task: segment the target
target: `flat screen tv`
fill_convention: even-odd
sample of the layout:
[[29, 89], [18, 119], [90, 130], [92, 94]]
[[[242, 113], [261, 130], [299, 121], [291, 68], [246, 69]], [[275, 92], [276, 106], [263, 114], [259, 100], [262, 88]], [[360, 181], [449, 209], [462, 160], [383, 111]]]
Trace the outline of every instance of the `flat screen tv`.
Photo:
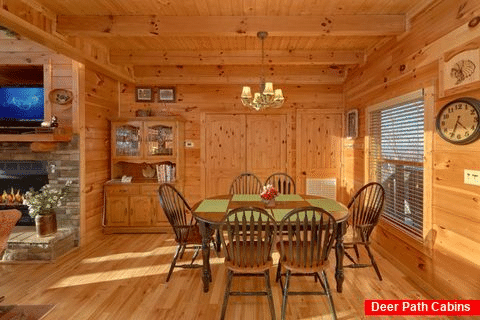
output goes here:
[[44, 119], [44, 88], [39, 86], [14, 86], [9, 87], [0, 87], [0, 124], [6, 126], [20, 126], [24, 125], [29, 126], [35, 124], [39, 125]]

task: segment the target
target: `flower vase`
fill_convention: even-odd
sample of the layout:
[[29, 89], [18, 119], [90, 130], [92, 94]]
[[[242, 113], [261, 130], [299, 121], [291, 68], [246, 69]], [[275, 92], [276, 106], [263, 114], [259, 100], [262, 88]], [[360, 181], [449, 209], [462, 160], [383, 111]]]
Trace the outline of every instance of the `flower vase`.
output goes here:
[[52, 210], [44, 210], [35, 216], [35, 223], [37, 236], [42, 237], [48, 236], [53, 234], [57, 232], [57, 224], [56, 215], [54, 211]]
[[264, 203], [266, 208], [271, 208], [275, 207], [275, 198], [269, 200], [267, 199], [262, 199], [262, 200]]

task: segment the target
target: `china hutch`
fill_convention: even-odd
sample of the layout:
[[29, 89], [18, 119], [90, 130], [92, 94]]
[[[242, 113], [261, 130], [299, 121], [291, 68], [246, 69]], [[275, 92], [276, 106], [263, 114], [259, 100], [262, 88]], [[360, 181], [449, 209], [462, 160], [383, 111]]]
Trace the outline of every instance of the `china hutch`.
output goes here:
[[105, 184], [105, 210], [103, 220], [104, 233], [133, 233], [170, 231], [170, 226], [160, 206], [158, 198], [158, 188], [160, 183], [167, 182], [172, 184], [183, 193], [184, 186], [184, 121], [181, 117], [151, 117], [127, 119], [116, 119], [111, 122], [111, 180]]

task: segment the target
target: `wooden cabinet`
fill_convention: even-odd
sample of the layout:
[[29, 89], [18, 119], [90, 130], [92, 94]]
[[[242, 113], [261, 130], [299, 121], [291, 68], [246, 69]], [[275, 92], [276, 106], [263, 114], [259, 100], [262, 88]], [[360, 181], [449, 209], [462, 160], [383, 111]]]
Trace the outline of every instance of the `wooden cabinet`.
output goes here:
[[[170, 182], [183, 193], [184, 183], [184, 121], [180, 118], [149, 118], [119, 119], [112, 122], [112, 132], [111, 139], [112, 151], [111, 180], [105, 184], [105, 208], [103, 222], [105, 233], [120, 233], [163, 232], [171, 229], [158, 201], [158, 188], [161, 182]], [[132, 182], [121, 182], [123, 176], [132, 176]]]

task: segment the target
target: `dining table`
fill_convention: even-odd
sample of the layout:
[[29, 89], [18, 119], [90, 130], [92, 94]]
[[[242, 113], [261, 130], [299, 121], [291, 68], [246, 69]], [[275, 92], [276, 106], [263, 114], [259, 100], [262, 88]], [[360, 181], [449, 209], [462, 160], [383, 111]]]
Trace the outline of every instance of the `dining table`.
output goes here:
[[[337, 224], [337, 231], [335, 247], [336, 264], [335, 269], [335, 275], [337, 292], [342, 292], [342, 288], [344, 279], [343, 262], [344, 254], [343, 237], [346, 232], [346, 225], [349, 215], [349, 210], [345, 205], [338, 201], [320, 196], [300, 194], [278, 195], [275, 199], [275, 205], [271, 207], [262, 201], [260, 195], [254, 194], [227, 194], [208, 197], [194, 204], [192, 208], [192, 213], [198, 222], [201, 235], [202, 235], [202, 254], [203, 258], [202, 273], [204, 292], [209, 292], [209, 285], [212, 280], [212, 276], [209, 258], [210, 258], [210, 248], [212, 235], [221, 226], [225, 216], [230, 210], [242, 207], [258, 207], [267, 210], [275, 219], [278, 223], [290, 211], [296, 208], [312, 206], [321, 208], [325, 210], [333, 216]], [[217, 241], [215, 249], [220, 250], [220, 245]]]

